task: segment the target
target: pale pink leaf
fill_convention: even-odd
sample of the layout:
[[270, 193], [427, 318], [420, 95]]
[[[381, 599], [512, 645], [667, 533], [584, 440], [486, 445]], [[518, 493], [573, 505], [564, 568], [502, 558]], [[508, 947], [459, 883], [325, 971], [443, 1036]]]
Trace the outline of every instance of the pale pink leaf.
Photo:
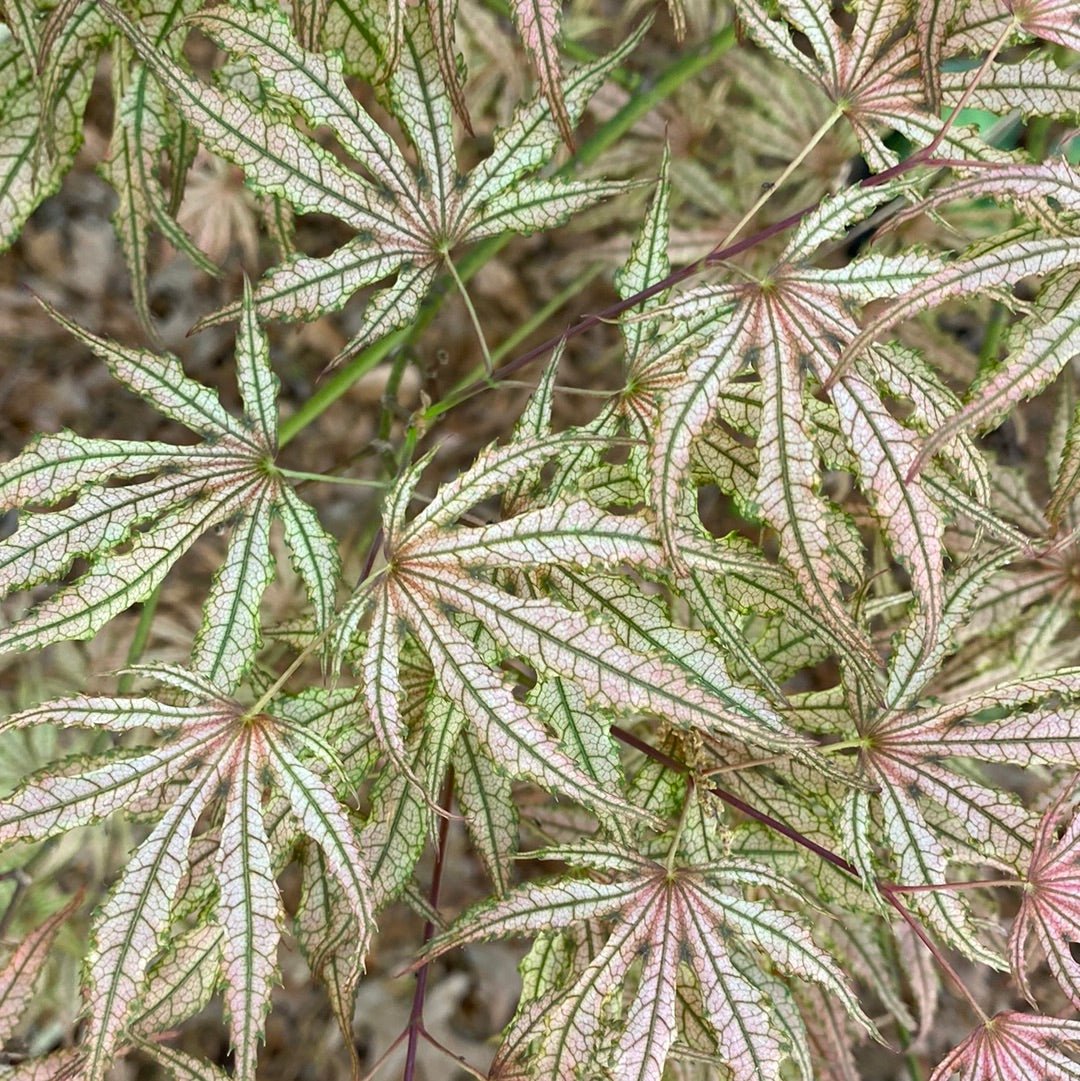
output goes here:
[[0, 1040], [6, 1042], [11, 1039], [16, 1025], [33, 996], [37, 982], [47, 961], [58, 931], [67, 918], [81, 906], [84, 894], [81, 890], [65, 905], [42, 922], [22, 940], [5, 962], [0, 975]]

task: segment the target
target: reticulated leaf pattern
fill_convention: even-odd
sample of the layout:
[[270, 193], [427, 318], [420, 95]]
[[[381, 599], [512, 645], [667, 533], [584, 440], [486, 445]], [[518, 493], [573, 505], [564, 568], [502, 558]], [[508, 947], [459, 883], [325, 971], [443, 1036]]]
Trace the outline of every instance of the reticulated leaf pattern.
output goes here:
[[[456, 947], [492, 937], [532, 936], [521, 970], [524, 993], [489, 1075], [506, 1079], [858, 1079], [857, 1044], [877, 1034], [865, 1008], [913, 1060], [928, 1045], [945, 991], [963, 993], [979, 1024], [932, 1072], [933, 1081], [1080, 1077], [1077, 1022], [1009, 1010], [989, 1017], [944, 952], [1001, 970], [1048, 1010], [1030, 952], [1080, 1009], [1077, 821], [1072, 806], [1080, 760], [1080, 574], [1077, 229], [1075, 6], [1054, 1], [736, 0], [732, 12], [701, 0], [669, 4], [678, 38], [687, 22], [710, 33], [652, 77], [661, 17], [596, 59], [589, 4], [567, 15], [555, 0], [374, 2], [0, 0], [0, 245], [11, 243], [75, 158], [96, 63], [107, 54], [111, 124], [100, 172], [117, 194], [115, 221], [138, 321], [152, 340], [153, 232], [207, 273], [216, 271], [174, 220], [197, 140], [259, 194], [276, 261], [253, 288], [228, 275], [199, 328], [236, 320], [236, 413], [170, 354], [121, 345], [52, 313], [125, 387], [194, 434], [185, 444], [44, 434], [0, 467], [0, 511], [15, 511], [0, 544], [0, 585], [37, 603], [0, 628], [0, 648], [14, 652], [87, 637], [150, 596], [204, 533], [225, 537], [188, 664], [133, 665], [122, 680], [156, 679], [159, 692], [67, 697], [17, 709], [0, 732], [88, 728], [95, 737], [67, 759], [1, 766], [15, 787], [0, 799], [1, 884], [21, 902], [23, 845], [43, 860], [67, 833], [121, 815], [135, 823], [92, 918], [77, 1046], [13, 1066], [11, 1078], [103, 1078], [132, 1051], [171, 1077], [220, 1081], [228, 1071], [170, 1044], [171, 1033], [217, 998], [229, 1033], [233, 1075], [253, 1081], [289, 935], [326, 991], [359, 1077], [352, 1016], [377, 911], [403, 900], [425, 926], [418, 968]], [[433, 376], [413, 413], [393, 399], [411, 362], [431, 374], [424, 328], [454, 284], [490, 361], [483, 323], [463, 280], [511, 234], [544, 233], [624, 192], [594, 217], [611, 237], [576, 261], [619, 259], [616, 305], [433, 401]], [[388, 354], [392, 361], [376, 439], [382, 504], [355, 523], [370, 539], [363, 574], [339, 611], [340, 553], [276, 456], [334, 398]], [[365, 351], [280, 426], [266, 319], [314, 319], [340, 310], [361, 290], [364, 306], [341, 314], [340, 360]], [[461, 428], [433, 426], [451, 407], [488, 393], [550, 348], [551, 357], [516, 425], [447, 476]], [[82, 902], [53, 895], [12, 941], [0, 982], [0, 1029], [11, 1038], [62, 920]], [[438, 899], [459, 821], [491, 893], [446, 930]], [[582, 366], [584, 330], [619, 350], [622, 384], [592, 412], [574, 406]], [[309, 602], [303, 615], [263, 627], [278, 532]], [[519, 38], [539, 91], [518, 107], [496, 99], [517, 73], [487, 31]], [[739, 130], [712, 177], [695, 145], [718, 116]], [[628, 240], [634, 184], [600, 176], [656, 177]], [[321, 214], [345, 230], [316, 252], [303, 238]], [[429, 971], [419, 980], [404, 1043], [416, 1050]], [[553, 879], [519, 872], [521, 854], [565, 865]], [[317, 655], [327, 683], [284, 694]], [[529, 274], [547, 274], [548, 245], [530, 241]], [[553, 312], [555, 303], [490, 354], [500, 357]], [[990, 924], [1016, 911], [1006, 955]], [[277, 883], [296, 872], [300, 894], [287, 905]], [[1009, 465], [1014, 441], [1041, 461]], [[1061, 790], [1047, 810], [1031, 785]]]

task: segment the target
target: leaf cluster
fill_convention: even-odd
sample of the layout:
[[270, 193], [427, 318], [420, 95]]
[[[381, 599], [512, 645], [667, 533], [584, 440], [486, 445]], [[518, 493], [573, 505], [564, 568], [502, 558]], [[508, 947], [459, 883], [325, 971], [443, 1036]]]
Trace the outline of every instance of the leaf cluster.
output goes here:
[[[769, 94], [752, 73], [780, 71], [781, 91], [822, 112], [819, 125], [748, 205], [729, 206], [671, 146], [657, 151], [647, 205], [634, 202], [639, 184], [593, 173], [572, 132], [665, 28], [645, 20], [609, 53], [570, 65], [560, 51], [559, 4], [517, 0], [510, 12], [536, 74], [537, 92], [483, 143], [455, 41], [466, 3], [262, 2], [7, 0], [0, 6], [0, 243], [10, 243], [74, 161], [98, 54], [109, 53], [115, 119], [101, 173], [117, 193], [116, 231], [132, 275], [132, 310], [154, 338], [147, 288], [153, 230], [210, 274], [217, 271], [175, 219], [196, 146], [239, 169], [262, 209], [274, 264], [193, 330], [235, 321], [236, 412], [169, 352], [123, 345], [47, 310], [127, 390], [196, 437], [185, 443], [43, 433], [0, 466], [0, 504], [18, 519], [0, 545], [0, 586], [13, 596], [0, 647], [11, 654], [94, 637], [135, 604], [148, 615], [179, 560], [210, 532], [226, 536], [186, 664], [132, 660], [116, 693], [70, 695], [12, 711], [0, 724], [5, 740], [49, 725], [95, 733], [83, 752], [46, 763], [0, 797], [0, 842], [20, 883], [58, 836], [124, 815], [137, 833], [91, 920], [82, 981], [85, 1021], [75, 1046], [14, 1065], [11, 1078], [104, 1078], [118, 1058], [137, 1049], [175, 1078], [220, 1078], [223, 1070], [170, 1044], [172, 1031], [221, 994], [238, 1079], [254, 1079], [285, 936], [297, 941], [349, 1039], [354, 1000], [382, 910], [404, 899], [424, 921], [405, 1073], [412, 1080], [429, 967], [449, 950], [484, 939], [529, 936], [520, 1002], [492, 1066], [492, 1078], [772, 1081], [856, 1076], [852, 1049], [869, 1037], [934, 1057], [933, 1081], [1079, 1077], [1077, 1021], [1058, 1017], [1028, 955], [1033, 941], [1065, 998], [1080, 1010], [1078, 824], [1072, 801], [1080, 762], [1080, 658], [1076, 654], [1080, 417], [1073, 360], [1080, 352], [1080, 183], [1068, 126], [1080, 113], [1073, 4], [860, 0], [841, 12], [822, 0], [699, 4], [691, 22], [745, 57], [732, 97]], [[313, 478], [285, 466], [270, 324], [327, 317], [360, 296], [334, 385], [344, 388], [434, 313], [448, 288], [459, 292], [478, 336], [476, 380], [405, 418], [385, 418], [383, 500], [358, 581], [345, 579], [349, 556], [295, 487]], [[600, 205], [639, 207], [634, 234], [617, 238], [616, 304], [497, 369], [462, 268], [514, 235], [547, 234]], [[438, 418], [551, 353], [523, 412], [454, 476], [441, 465]], [[559, 408], [570, 338], [611, 323], [620, 383], [583, 422], [566, 425]], [[0, 979], [0, 1029], [11, 1040], [60, 926], [84, 903], [81, 891], [13, 946]], [[447, 926], [438, 908], [451, 818], [460, 818], [492, 890]], [[1046, 419], [1046, 468], [1007, 469], [981, 434], [1027, 412]], [[277, 572], [277, 530], [306, 597], [298, 620], [270, 627], [263, 599]], [[932, 1041], [941, 989], [960, 996], [976, 1026], [950, 1050]], [[982, 1002], [958, 971], [953, 956], [1010, 974], [1017, 1001]], [[990, 310], [979, 357], [965, 357], [935, 315]], [[338, 221], [350, 238], [318, 256], [297, 248], [294, 215]], [[820, 143], [858, 152], [850, 180], [799, 175]], [[216, 43], [224, 62], [196, 71], [183, 47], [192, 29]], [[759, 101], [743, 114], [782, 147], [781, 114]], [[813, 204], [769, 220], [792, 176]], [[985, 114], [1026, 124], [1024, 144], [1009, 146]], [[290, 438], [336, 399], [317, 389]], [[278, 880], [292, 866], [303, 884], [288, 912]], [[545, 879], [521, 874], [520, 857], [562, 865]], [[672, 269], [687, 233], [708, 252]], [[654, 103], [695, 70], [680, 58]], [[687, 32], [682, 4], [671, 3], [676, 38]]]

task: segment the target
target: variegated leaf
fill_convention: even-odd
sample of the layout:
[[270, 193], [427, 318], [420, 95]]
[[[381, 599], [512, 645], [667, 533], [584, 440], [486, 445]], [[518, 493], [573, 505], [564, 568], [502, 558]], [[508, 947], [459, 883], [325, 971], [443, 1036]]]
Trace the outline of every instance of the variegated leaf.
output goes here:
[[116, 379], [168, 417], [194, 430], [203, 440], [195, 446], [85, 439], [68, 432], [40, 437], [0, 469], [0, 502], [18, 509], [53, 504], [74, 493], [76, 501], [60, 510], [24, 510], [15, 533], [0, 543], [0, 586], [9, 591], [62, 579], [76, 559], [93, 557], [91, 569], [0, 631], [0, 648], [21, 650], [94, 634], [112, 617], [148, 595], [201, 534], [216, 526], [233, 526], [227, 552], [210, 591], [195, 648], [194, 668], [229, 693], [252, 665], [260, 642], [259, 603], [273, 572], [268, 533], [275, 513], [285, 519], [285, 537], [323, 630], [328, 624], [338, 579], [339, 554], [312, 511], [289, 490], [275, 467], [277, 381], [270, 367], [268, 349], [247, 298], [235, 357], [246, 413], [242, 420], [225, 411], [214, 392], [185, 375], [176, 357], [129, 349], [83, 330], [54, 312], [53, 316], [103, 360]]

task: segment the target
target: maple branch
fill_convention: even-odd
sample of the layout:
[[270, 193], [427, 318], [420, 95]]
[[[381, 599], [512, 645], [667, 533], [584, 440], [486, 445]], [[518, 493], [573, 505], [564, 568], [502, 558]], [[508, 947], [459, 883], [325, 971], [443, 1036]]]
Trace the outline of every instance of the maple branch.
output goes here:
[[[402, 1077], [404, 1081], [414, 1081], [419, 1039], [421, 1035], [427, 1035], [423, 1023], [423, 1014], [430, 967], [430, 963], [424, 963], [416, 972], [416, 983], [407, 1027], [408, 1039], [405, 1064]], [[447, 770], [439, 803], [445, 813], [440, 818], [431, 883], [428, 892], [428, 903], [433, 910], [438, 906], [446, 854], [449, 825], [450, 805], [453, 789], [453, 774], [452, 767]], [[422, 934], [422, 946], [426, 945], [434, 935], [435, 929], [433, 922], [429, 919], [424, 922]]]
[[408, 1033], [408, 1029], [403, 1029], [373, 1064], [370, 1070], [357, 1079], [360, 1081], [371, 1081], [382, 1068], [393, 1053], [403, 1041]]
[[968, 989], [959, 974], [926, 932], [918, 920], [895, 897], [891, 888], [881, 890], [886, 900], [904, 920], [912, 931], [927, 949], [939, 967], [949, 978], [984, 1025], [990, 1021], [988, 1016]]

